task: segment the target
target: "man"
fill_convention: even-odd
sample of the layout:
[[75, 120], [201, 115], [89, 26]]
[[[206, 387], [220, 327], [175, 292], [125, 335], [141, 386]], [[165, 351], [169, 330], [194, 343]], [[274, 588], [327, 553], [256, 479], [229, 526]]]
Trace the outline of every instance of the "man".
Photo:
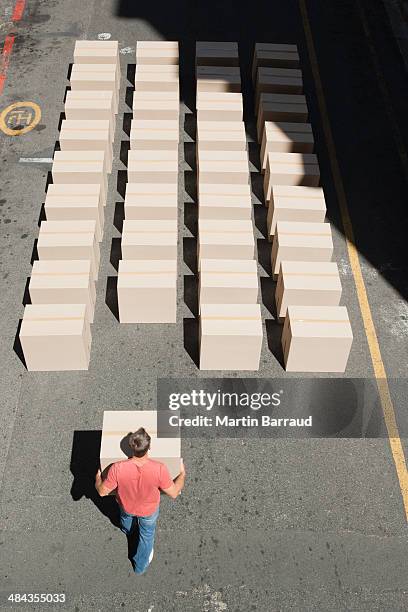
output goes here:
[[106, 496], [116, 489], [116, 497], [119, 505], [121, 530], [129, 536], [137, 525], [139, 530], [139, 539], [136, 552], [133, 558], [133, 566], [136, 574], [143, 574], [152, 560], [156, 524], [159, 514], [160, 490], [174, 499], [181, 493], [185, 482], [185, 467], [181, 459], [180, 473], [174, 481], [170, 477], [169, 471], [165, 465], [148, 457], [151, 439], [143, 427], [129, 435], [129, 445], [133, 454], [131, 458], [112, 464], [105, 479], [102, 480], [100, 469], [96, 474], [95, 487], [100, 496]]

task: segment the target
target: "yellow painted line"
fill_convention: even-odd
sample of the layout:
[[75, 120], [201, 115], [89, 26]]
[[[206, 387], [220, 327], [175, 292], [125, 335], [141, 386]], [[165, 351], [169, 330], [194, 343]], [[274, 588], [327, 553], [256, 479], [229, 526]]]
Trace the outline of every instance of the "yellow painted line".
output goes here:
[[407, 521], [408, 521], [408, 471], [399, 432], [384, 365], [370, 307], [355, 241], [353, 228], [349, 212], [344, 188], [329, 120], [326, 103], [319, 71], [316, 53], [305, 0], [299, 0], [299, 4], [312, 72], [314, 78], [319, 109], [330, 159], [330, 164], [342, 219], [347, 248], [368, 344], [387, 431], [392, 454], [398, 478]]
[[0, 130], [10, 136], [17, 136], [22, 135], [32, 130], [39, 122], [41, 118], [41, 110], [38, 104], [30, 101], [23, 101], [14, 103], [5, 108], [0, 114]]

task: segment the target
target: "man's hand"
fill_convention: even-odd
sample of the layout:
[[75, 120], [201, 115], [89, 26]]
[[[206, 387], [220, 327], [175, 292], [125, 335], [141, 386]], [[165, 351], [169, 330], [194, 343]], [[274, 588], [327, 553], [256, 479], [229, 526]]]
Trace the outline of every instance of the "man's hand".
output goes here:
[[180, 463], [180, 475], [181, 473], [184, 477], [186, 474], [186, 472], [184, 463], [183, 458], [181, 458]]
[[178, 475], [174, 480], [172, 486], [167, 489], [163, 489], [163, 492], [173, 499], [176, 499], [183, 489], [185, 480], [186, 472], [184, 464], [182, 457], [180, 460], [180, 471]]
[[102, 478], [101, 471], [99, 468], [95, 476], [95, 487], [98, 493], [101, 497], [103, 497], [110, 494], [111, 490], [106, 487]]

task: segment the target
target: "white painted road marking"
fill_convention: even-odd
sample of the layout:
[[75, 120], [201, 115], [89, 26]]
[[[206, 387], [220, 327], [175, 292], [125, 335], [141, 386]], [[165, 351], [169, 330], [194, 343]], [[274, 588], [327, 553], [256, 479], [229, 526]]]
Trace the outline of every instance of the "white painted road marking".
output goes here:
[[19, 159], [19, 163], [44, 163], [51, 164], [53, 163], [53, 159], [51, 158], [23, 158], [23, 157]]

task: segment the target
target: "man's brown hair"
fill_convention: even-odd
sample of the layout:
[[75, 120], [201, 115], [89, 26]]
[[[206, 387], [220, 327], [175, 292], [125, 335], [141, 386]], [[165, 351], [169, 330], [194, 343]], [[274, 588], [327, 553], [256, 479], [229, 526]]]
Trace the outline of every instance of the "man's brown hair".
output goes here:
[[136, 432], [129, 434], [129, 445], [135, 457], [143, 457], [148, 451], [150, 447], [151, 438], [144, 428], [139, 428]]

